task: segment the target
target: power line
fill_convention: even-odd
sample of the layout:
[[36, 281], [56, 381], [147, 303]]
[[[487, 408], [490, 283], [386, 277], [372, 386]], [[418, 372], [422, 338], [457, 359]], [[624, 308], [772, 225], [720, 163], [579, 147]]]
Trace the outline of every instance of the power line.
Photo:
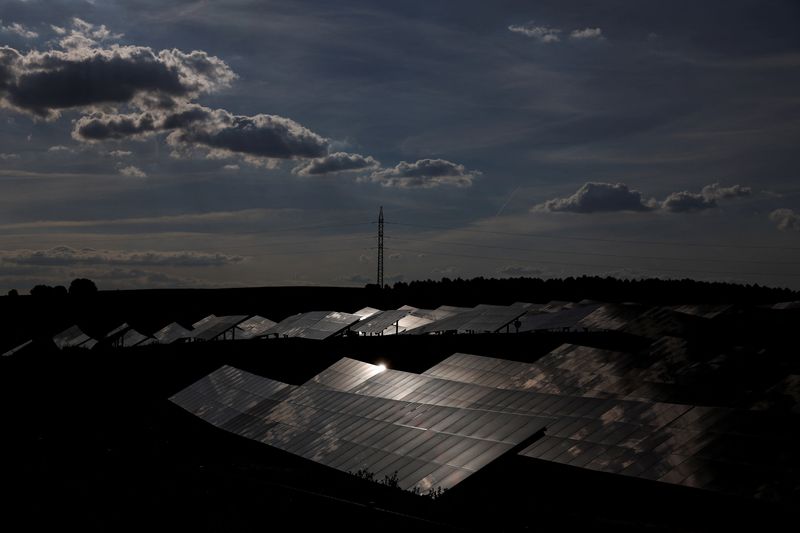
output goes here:
[[386, 224], [390, 224], [400, 226], [442, 230], [450, 230], [476, 233], [524, 237], [543, 238], [561, 240], [576, 240], [580, 241], [654, 245], [686, 247], [684, 246], [714, 248], [749, 249], [771, 249], [800, 251], [800, 247], [792, 247], [771, 245], [723, 244], [706, 243], [686, 241], [684, 242], [605, 238], [562, 235], [549, 235], [541, 233], [523, 232], [513, 232], [442, 226], [428, 225], [387, 221]]

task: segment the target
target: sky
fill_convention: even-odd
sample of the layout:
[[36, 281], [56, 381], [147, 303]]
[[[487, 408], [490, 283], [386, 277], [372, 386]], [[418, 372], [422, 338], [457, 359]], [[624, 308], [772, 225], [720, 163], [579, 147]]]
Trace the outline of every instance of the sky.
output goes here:
[[586, 275], [677, 278], [753, 283], [800, 289], [800, 4], [795, 1], [470, 1], [358, 1], [0, 0], [0, 289], [26, 292], [36, 284], [67, 284], [75, 277], [92, 278], [100, 289], [290, 285], [360, 286], [375, 281], [378, 208], [385, 209], [385, 282], [462, 277], [560, 277]]

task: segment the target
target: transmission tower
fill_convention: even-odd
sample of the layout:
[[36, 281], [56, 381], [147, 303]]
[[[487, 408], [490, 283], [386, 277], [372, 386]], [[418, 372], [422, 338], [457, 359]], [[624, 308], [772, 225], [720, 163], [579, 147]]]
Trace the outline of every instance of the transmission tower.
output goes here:
[[383, 288], [384, 284], [384, 223], [383, 210], [381, 205], [378, 220], [378, 248], [377, 271], [377, 285], [381, 288]]

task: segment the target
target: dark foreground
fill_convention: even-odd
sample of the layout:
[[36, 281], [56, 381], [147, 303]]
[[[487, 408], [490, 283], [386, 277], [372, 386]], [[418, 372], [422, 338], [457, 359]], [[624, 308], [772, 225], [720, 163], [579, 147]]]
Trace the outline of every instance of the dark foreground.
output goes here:
[[520, 335], [473, 335], [400, 338], [344, 338], [321, 342], [292, 339], [144, 347], [121, 350], [69, 351], [32, 350], [0, 361], [0, 386], [4, 416], [3, 489], [4, 522], [17, 530], [76, 529], [94, 531], [140, 531], [148, 528], [207, 531], [263, 531], [281, 524], [291, 527], [360, 530], [560, 530], [585, 527], [601, 531], [701, 531], [725, 528], [775, 530], [782, 524], [795, 524], [798, 517], [794, 504], [748, 499], [589, 471], [513, 456], [502, 457], [436, 500], [416, 496], [340, 473], [208, 426], [169, 402], [167, 397], [225, 363], [288, 383], [300, 383], [345, 355], [374, 363], [380, 360], [394, 368], [419, 372], [457, 351], [532, 361], [566, 341], [612, 348], [634, 341], [614, 334], [573, 332]]

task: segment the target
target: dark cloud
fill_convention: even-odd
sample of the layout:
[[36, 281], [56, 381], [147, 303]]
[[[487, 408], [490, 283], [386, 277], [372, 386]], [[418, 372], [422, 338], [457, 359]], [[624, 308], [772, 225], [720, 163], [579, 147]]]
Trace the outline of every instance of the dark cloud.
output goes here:
[[534, 211], [587, 213], [622, 211], [651, 211], [651, 206], [644, 201], [639, 191], [629, 189], [625, 183], [598, 183], [590, 182], [585, 184], [572, 195], [568, 197], [549, 200], [534, 207]]
[[742, 186], [737, 184], [729, 187], [721, 187], [718, 182], [704, 187], [700, 193], [693, 193], [686, 191], [675, 192], [669, 195], [662, 203], [662, 209], [671, 212], [691, 212], [714, 208], [718, 207], [717, 200], [750, 196], [752, 192], [751, 188]]
[[328, 140], [290, 119], [273, 115], [238, 116], [221, 109], [212, 109], [189, 103], [170, 110], [154, 110], [128, 114], [119, 114], [95, 112], [80, 118], [75, 123], [72, 135], [77, 140], [92, 142], [127, 139], [139, 140], [159, 132], [170, 132], [166, 142], [173, 147], [175, 156], [188, 156], [198, 150], [209, 152], [215, 157], [222, 158], [240, 155], [262, 158], [286, 159], [320, 157], [328, 151]]
[[75, 123], [72, 133], [73, 139], [90, 142], [127, 139], [138, 140], [159, 132], [185, 127], [196, 121], [209, 120], [213, 114], [212, 110], [196, 105], [190, 104], [171, 110], [155, 110], [138, 113], [122, 114], [118, 113], [94, 112], [79, 118]]
[[290, 119], [274, 115], [259, 114], [252, 116], [233, 115], [224, 109], [209, 110], [205, 120], [195, 120], [172, 132], [167, 138], [167, 142], [180, 154], [188, 153], [195, 149], [211, 149], [214, 156], [223, 157], [238, 155], [280, 159], [321, 157], [328, 151], [328, 140]]
[[32, 51], [25, 53], [6, 47], [0, 49], [0, 106], [11, 108], [45, 118], [57, 118], [61, 110], [73, 108], [85, 108], [102, 104], [133, 104], [139, 96], [159, 99], [192, 98], [228, 85], [236, 76], [223, 61], [200, 51], [185, 53], [176, 49], [154, 52], [151, 48], [136, 46], [116, 46], [103, 49], [86, 42], [82, 45], [66, 50]]
[[373, 169], [379, 167], [380, 163], [372, 157], [342, 152], [337, 152], [320, 158], [314, 158], [295, 167], [292, 171], [294, 174], [303, 176], [320, 175], [334, 173], [360, 171], [367, 169]]
[[134, 252], [118, 250], [75, 249], [67, 246], [60, 246], [51, 249], [43, 250], [17, 250], [0, 252], [0, 262], [9, 264], [26, 265], [51, 266], [90, 265], [94, 264], [113, 265], [166, 266], [201, 267], [218, 266], [242, 262], [244, 257], [215, 253], [208, 253], [187, 251], [167, 252], [154, 251]]
[[375, 171], [366, 179], [379, 183], [387, 187], [410, 188], [430, 188], [442, 186], [470, 187], [475, 178], [481, 174], [479, 171], [466, 169], [463, 165], [440, 159], [422, 159], [413, 163], [401, 162], [394, 167]]
[[785, 208], [780, 208], [771, 212], [769, 216], [770, 220], [776, 224], [777, 228], [783, 231], [800, 231], [800, 214], [791, 209]]
[[549, 200], [534, 207], [533, 211], [586, 213], [625, 211], [651, 211], [659, 208], [669, 212], [693, 212], [717, 207], [717, 200], [748, 196], [751, 194], [751, 188], [738, 185], [723, 187], [716, 183], [704, 187], [699, 194], [683, 191], [671, 193], [660, 204], [653, 199], [645, 200], [640, 191], [629, 189], [625, 183], [609, 183], [599, 182], [585, 184], [572, 195], [568, 197]]

